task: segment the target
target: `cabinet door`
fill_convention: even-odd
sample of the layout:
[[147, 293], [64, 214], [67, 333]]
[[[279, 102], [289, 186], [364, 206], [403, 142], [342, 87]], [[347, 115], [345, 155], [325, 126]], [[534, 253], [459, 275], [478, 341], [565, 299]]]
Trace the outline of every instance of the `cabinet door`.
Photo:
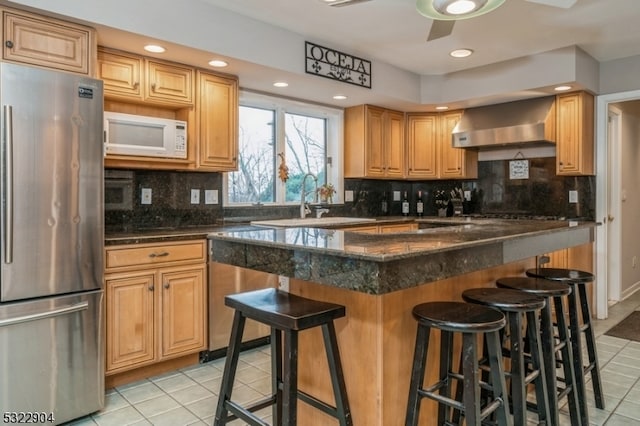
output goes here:
[[155, 277], [154, 270], [135, 274], [115, 274], [106, 276], [106, 368], [107, 374], [148, 364], [155, 359], [154, 343], [155, 319], [154, 311]]
[[439, 131], [438, 126], [439, 121], [437, 114], [420, 114], [407, 116], [408, 139], [407, 144], [408, 148], [407, 159], [408, 164], [407, 177], [414, 178], [432, 179], [437, 177], [437, 147]]
[[557, 96], [557, 140], [556, 149], [557, 175], [594, 175], [594, 149], [593, 122], [594, 112], [593, 97], [585, 92], [562, 95]]
[[198, 168], [219, 171], [230, 171], [237, 170], [238, 128], [238, 87], [237, 80], [226, 78], [204, 73], [198, 73], [198, 79], [199, 85], [197, 107], [199, 112], [198, 137]]
[[462, 112], [452, 112], [441, 115], [440, 150], [440, 178], [448, 179], [453, 178], [477, 178], [477, 152], [469, 150], [452, 147], [452, 132], [454, 128], [461, 119]]
[[143, 65], [143, 58], [137, 56], [119, 52], [100, 50], [98, 53], [98, 78], [102, 79], [104, 83], [104, 95], [108, 98], [125, 98], [140, 101], [143, 95], [141, 82]]
[[92, 75], [95, 50], [94, 46], [95, 40], [94, 30], [90, 28], [28, 13], [9, 10], [3, 10], [3, 23], [4, 27], [3, 42], [3, 60], [34, 65], [88, 75]]
[[386, 111], [384, 119], [384, 150], [385, 176], [393, 178], [403, 178], [405, 175], [405, 136], [404, 114], [399, 112], [391, 111]]
[[204, 277], [205, 265], [199, 266], [168, 268], [160, 270], [160, 281], [162, 288], [161, 316], [162, 350], [161, 356], [165, 358], [199, 351], [205, 347], [205, 305], [206, 301], [205, 294], [205, 282]]
[[366, 177], [381, 177], [385, 176], [385, 162], [384, 153], [385, 149], [384, 144], [385, 135], [384, 122], [384, 109], [372, 107], [367, 107], [366, 112], [365, 126], [366, 138], [365, 136], [366, 144], [365, 152], [366, 158]]
[[192, 105], [193, 99], [194, 69], [189, 67], [147, 60], [146, 62], [147, 76], [145, 99], [163, 103], [175, 104]]

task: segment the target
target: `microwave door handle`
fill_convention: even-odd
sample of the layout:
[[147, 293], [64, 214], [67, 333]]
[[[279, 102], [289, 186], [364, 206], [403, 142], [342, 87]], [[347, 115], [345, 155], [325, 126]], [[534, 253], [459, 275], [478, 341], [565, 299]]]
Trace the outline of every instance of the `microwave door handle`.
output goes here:
[[3, 187], [5, 197], [4, 210], [3, 232], [4, 236], [4, 260], [5, 264], [11, 264], [13, 260], [13, 167], [13, 111], [11, 105], [4, 105], [3, 110], [4, 132], [3, 139], [5, 143], [4, 151], [5, 155], [4, 160], [5, 172], [4, 189]]

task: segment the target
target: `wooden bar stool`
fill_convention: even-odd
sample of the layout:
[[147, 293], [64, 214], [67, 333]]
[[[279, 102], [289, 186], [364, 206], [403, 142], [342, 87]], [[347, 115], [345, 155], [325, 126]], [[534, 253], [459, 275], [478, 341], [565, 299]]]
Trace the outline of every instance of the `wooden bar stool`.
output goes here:
[[[543, 279], [527, 277], [505, 277], [496, 280], [497, 287], [514, 289], [534, 295], [545, 298], [547, 302], [541, 313], [540, 321], [542, 344], [547, 349], [543, 351], [543, 356], [546, 379], [548, 390], [548, 404], [550, 412], [550, 424], [556, 426], [560, 424], [559, 417], [558, 401], [565, 397], [568, 399], [569, 411], [572, 425], [583, 425], [581, 418], [576, 388], [575, 370], [573, 361], [572, 348], [567, 321], [565, 315], [563, 301], [572, 291], [571, 287], [566, 284]], [[563, 369], [564, 379], [564, 387], [559, 387], [556, 372], [558, 361]], [[555, 336], [552, 306], [555, 310], [557, 337]], [[562, 354], [558, 358], [558, 353]]]
[[[225, 304], [236, 310], [234, 318], [217, 408], [213, 424], [217, 426], [224, 426], [229, 421], [239, 418], [253, 426], [269, 426], [252, 412], [273, 405], [273, 421], [275, 425], [292, 426], [297, 425], [297, 398], [302, 401], [338, 419], [340, 426], [353, 425], [348, 401], [334, 325], [333, 320], [345, 316], [345, 306], [308, 299], [275, 289], [266, 289], [225, 296]], [[247, 407], [243, 407], [231, 400], [234, 380], [239, 357], [241, 341], [246, 317], [271, 326], [272, 376], [272, 395]], [[297, 384], [298, 349], [298, 331], [320, 326], [322, 330], [336, 405], [332, 406], [298, 389]]]
[[[529, 294], [516, 290], [500, 288], [477, 288], [463, 291], [462, 298], [467, 302], [488, 306], [499, 310], [505, 314], [507, 321], [505, 330], [508, 334], [508, 346], [503, 349], [503, 354], [510, 360], [510, 371], [506, 374], [510, 381], [510, 396], [514, 425], [519, 426], [527, 426], [527, 386], [534, 382], [536, 395], [536, 412], [538, 416], [538, 422], [546, 424], [550, 418], [547, 400], [547, 389], [540, 336], [539, 316], [546, 303], [544, 298]], [[525, 345], [529, 347], [530, 355], [525, 354]], [[527, 330], [526, 336], [522, 333], [525, 326]], [[525, 368], [528, 364], [532, 365], [530, 369]]]
[[[578, 397], [581, 401], [586, 401], [586, 393], [585, 376], [590, 373], [596, 407], [604, 410], [604, 400], [594, 333], [591, 323], [591, 315], [589, 301], [586, 292], [586, 284], [595, 280], [594, 274], [578, 270], [559, 268], [539, 268], [526, 270], [526, 275], [565, 283], [571, 286], [573, 290], [569, 297], [569, 321], [576, 374]], [[588, 412], [586, 403], [581, 404], [582, 416], [584, 424], [588, 424]], [[588, 359], [588, 364], [584, 364], [582, 352], [583, 346], [582, 334], [584, 333]]]
[[[465, 416], [467, 425], [473, 426], [480, 425], [483, 419], [495, 412], [499, 426], [511, 426], [512, 422], [508, 410], [508, 400], [499, 337], [499, 331], [505, 327], [505, 317], [500, 311], [484, 306], [460, 302], [431, 302], [414, 306], [412, 313], [418, 324], [405, 426], [414, 426], [418, 424], [421, 398], [429, 398], [438, 402], [438, 417], [437, 426], [451, 424], [451, 407]], [[441, 331], [439, 377], [437, 382], [424, 388], [423, 383], [425, 374], [428, 348], [431, 329], [437, 329]], [[481, 381], [478, 374], [479, 355], [478, 350], [478, 334], [483, 334], [487, 342], [487, 350], [490, 367], [491, 383]], [[453, 333], [462, 333], [462, 372], [452, 372], [453, 349], [452, 345]], [[464, 388], [461, 402], [451, 397], [452, 379], [456, 379]], [[482, 408], [480, 399], [481, 388], [491, 391], [491, 400]]]

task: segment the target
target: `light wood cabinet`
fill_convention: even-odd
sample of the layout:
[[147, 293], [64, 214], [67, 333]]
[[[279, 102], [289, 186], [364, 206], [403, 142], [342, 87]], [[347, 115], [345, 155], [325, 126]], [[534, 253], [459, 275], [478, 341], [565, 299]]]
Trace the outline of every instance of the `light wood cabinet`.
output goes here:
[[198, 352], [206, 347], [206, 241], [188, 241], [183, 242], [112, 246], [105, 249], [106, 318], [106, 374], [114, 374], [184, 355]]
[[96, 53], [96, 34], [93, 28], [31, 13], [2, 7], [3, 37], [3, 61], [14, 62], [93, 76]]
[[230, 171], [237, 170], [238, 132], [238, 79], [233, 77], [225, 77], [204, 72], [198, 70], [197, 77], [198, 85], [196, 107], [194, 112], [196, 125], [194, 135], [197, 141], [196, 168], [201, 170], [222, 171]]
[[556, 96], [557, 110], [557, 129], [556, 152], [557, 174], [569, 176], [590, 175], [595, 175], [594, 154], [594, 99], [591, 94], [584, 92], [575, 92]]
[[195, 72], [194, 68], [184, 65], [159, 60], [101, 47], [98, 52], [98, 78], [103, 79], [105, 98], [161, 105], [168, 107], [181, 108], [194, 105], [194, 92]]
[[413, 113], [407, 114], [407, 131], [408, 161], [407, 177], [414, 179], [464, 179], [477, 178], [477, 151], [455, 148], [451, 147], [451, 132], [462, 116], [462, 112], [456, 111], [445, 113]]
[[413, 222], [409, 223], [396, 223], [392, 224], [370, 225], [365, 225], [342, 228], [343, 231], [371, 234], [381, 234], [403, 232], [412, 231], [418, 229], [418, 224]]
[[404, 113], [368, 105], [361, 105], [345, 109], [345, 177], [350, 178], [360, 177], [375, 178], [391, 178], [396, 179], [405, 177], [405, 160]]

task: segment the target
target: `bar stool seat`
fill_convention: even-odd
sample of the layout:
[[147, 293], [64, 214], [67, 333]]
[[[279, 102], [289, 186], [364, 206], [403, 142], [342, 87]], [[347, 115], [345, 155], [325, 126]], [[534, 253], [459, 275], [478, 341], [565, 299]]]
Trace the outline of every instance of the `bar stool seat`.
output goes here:
[[[345, 306], [305, 298], [275, 289], [264, 289], [226, 296], [225, 304], [235, 310], [232, 329], [217, 408], [213, 424], [217, 426], [226, 425], [228, 421], [238, 418], [252, 425], [267, 425], [252, 412], [273, 405], [273, 421], [275, 425], [293, 426], [297, 424], [297, 398], [302, 401], [338, 419], [340, 426], [353, 425], [341, 365], [334, 324], [333, 320], [345, 316]], [[272, 396], [244, 407], [231, 400], [245, 322], [248, 318], [271, 326], [272, 377]], [[298, 350], [298, 332], [321, 326], [336, 405], [332, 406], [298, 389], [297, 384]]]
[[[518, 290], [533, 295], [545, 298], [547, 302], [540, 315], [541, 338], [543, 347], [548, 349], [543, 351], [543, 357], [548, 393], [548, 405], [550, 413], [550, 425], [559, 425], [559, 408], [558, 401], [565, 397], [568, 399], [569, 411], [572, 425], [583, 425], [576, 386], [575, 370], [573, 360], [572, 348], [568, 325], [565, 316], [563, 301], [572, 292], [572, 288], [567, 284], [539, 278], [516, 276], [499, 278], [496, 282], [497, 287]], [[559, 387], [556, 371], [558, 360], [563, 370], [564, 387]], [[557, 337], [555, 336], [552, 306], [555, 310]], [[556, 355], [560, 353], [560, 358]]]
[[[511, 426], [512, 422], [508, 412], [508, 399], [499, 340], [499, 331], [503, 329], [506, 321], [504, 316], [500, 311], [488, 307], [460, 302], [430, 302], [414, 306], [412, 313], [418, 324], [405, 426], [414, 426], [418, 424], [421, 399], [426, 398], [434, 400], [438, 403], [438, 425], [451, 424], [451, 408], [464, 415], [467, 425], [480, 425], [483, 419], [495, 412], [499, 425]], [[440, 360], [438, 381], [426, 387], [422, 387], [426, 370], [427, 354], [431, 329], [440, 329]], [[491, 383], [481, 382], [477, 372], [479, 360], [478, 351], [478, 334], [484, 334], [487, 341], [487, 350], [491, 375]], [[462, 372], [452, 372], [453, 350], [453, 333], [462, 333]], [[464, 389], [461, 402], [451, 397], [452, 379], [460, 380]], [[492, 392], [491, 401], [481, 407], [480, 394], [481, 387]]]
[[[515, 426], [527, 426], [527, 386], [531, 383], [535, 383], [536, 401], [535, 410], [538, 416], [538, 422], [546, 425], [550, 416], [547, 401], [547, 388], [540, 336], [539, 316], [546, 303], [544, 298], [517, 290], [501, 288], [477, 288], [464, 291], [461, 296], [466, 302], [480, 304], [498, 309], [506, 315], [507, 323], [505, 329], [508, 333], [508, 346], [502, 351], [510, 360], [510, 371], [506, 374], [510, 381], [510, 401], [512, 405], [512, 412]], [[525, 354], [525, 346], [529, 347], [530, 355]], [[526, 337], [522, 332], [525, 325], [527, 329]], [[531, 369], [526, 368], [527, 364], [531, 364]]]
[[[586, 401], [586, 391], [585, 376], [590, 373], [596, 408], [604, 409], [604, 401], [594, 332], [591, 323], [591, 312], [585, 284], [593, 282], [596, 277], [592, 274], [581, 270], [560, 268], [536, 268], [525, 271], [527, 276], [540, 278], [565, 283], [571, 286], [573, 290], [569, 297], [569, 325], [576, 368], [576, 376], [579, 400]], [[582, 352], [583, 346], [583, 334], [586, 346], [588, 362], [585, 366]], [[582, 418], [588, 424], [588, 413], [586, 403], [582, 407]]]

